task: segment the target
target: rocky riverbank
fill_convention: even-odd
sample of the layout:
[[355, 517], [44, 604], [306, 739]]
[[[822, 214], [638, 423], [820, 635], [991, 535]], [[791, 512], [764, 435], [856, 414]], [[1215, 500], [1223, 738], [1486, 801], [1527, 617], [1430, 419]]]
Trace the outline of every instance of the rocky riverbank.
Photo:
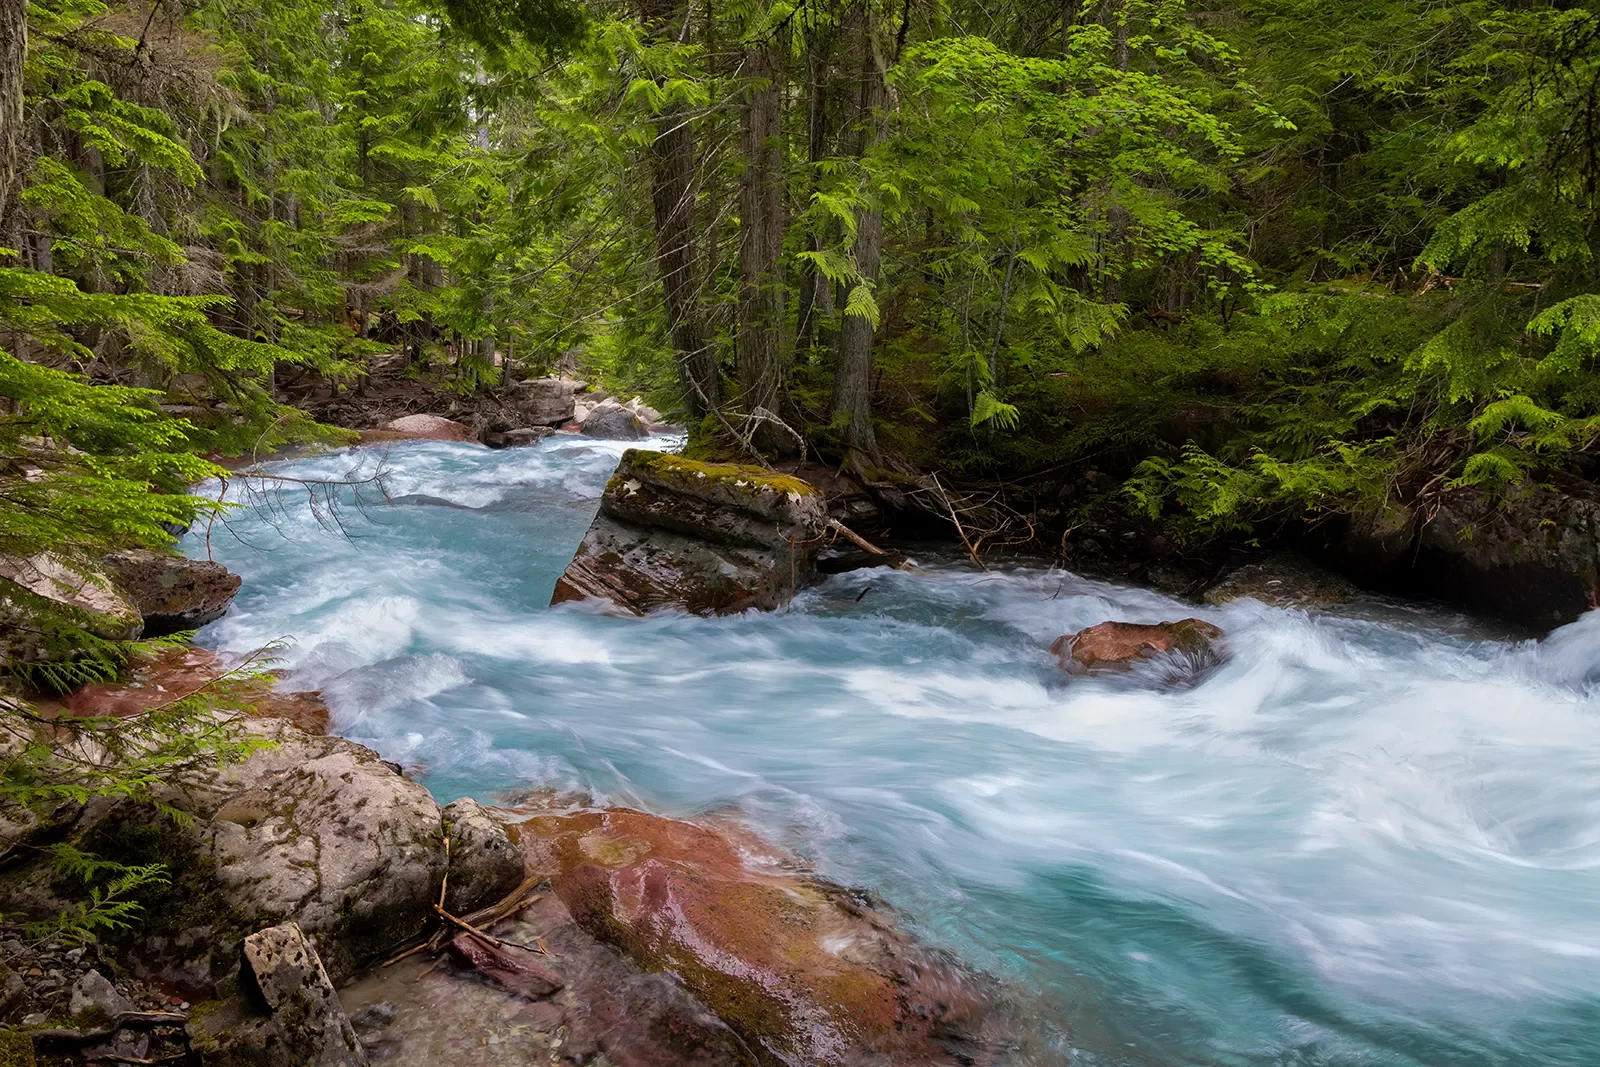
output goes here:
[[[84, 804], [7, 841], [0, 896], [34, 919], [69, 906], [70, 889], [35, 847], [53, 832], [125, 863], [165, 862], [176, 876], [132, 926], [83, 951], [27, 942], [16, 928], [4, 942], [4, 1019], [40, 1054], [78, 1061], [183, 1057], [202, 1064], [527, 1062], [627, 1064], [956, 1064], [1005, 1062], [1023, 1027], [998, 985], [900, 933], [893, 916], [866, 896], [821, 880], [730, 821], [688, 822], [546, 796], [495, 810], [468, 799], [442, 806], [397, 767], [360, 745], [269, 717], [244, 720], [239, 728], [269, 744], [243, 761], [166, 790], [160, 805]], [[81, 712], [128, 714], [156, 688], [175, 693], [200, 677], [202, 654], [147, 667], [125, 689], [106, 685], [63, 702]]]

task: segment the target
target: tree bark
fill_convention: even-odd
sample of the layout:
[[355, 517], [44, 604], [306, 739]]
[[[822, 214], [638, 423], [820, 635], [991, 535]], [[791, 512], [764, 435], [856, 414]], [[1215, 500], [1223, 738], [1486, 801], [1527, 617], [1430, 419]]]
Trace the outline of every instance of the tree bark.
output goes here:
[[[833, 408], [835, 420], [844, 415], [844, 439], [853, 463], [863, 458], [876, 461], [880, 455], [871, 419], [871, 363], [875, 329], [869, 317], [846, 312], [841, 323], [836, 357]], [[864, 158], [879, 138], [888, 92], [873, 41], [870, 8], [863, 19], [860, 103], [856, 150], [857, 158]], [[880, 272], [882, 244], [882, 210], [869, 196], [869, 204], [858, 211], [856, 233], [852, 251], [862, 280], [858, 284], [875, 287]]]
[[[651, 168], [657, 266], [683, 400], [692, 419], [697, 420], [721, 406], [720, 386], [714, 353], [705, 340], [700, 301], [699, 269], [695, 247], [695, 140], [688, 113], [675, 103], [664, 110], [656, 119], [656, 136], [648, 150]], [[670, 20], [688, 15], [671, 0], [640, 0], [639, 18], [652, 32], [663, 33]]]
[[[833, 35], [823, 28], [812, 28], [807, 43], [808, 162], [811, 173], [811, 192], [815, 193], [820, 185], [820, 165], [827, 152], [831, 80], [828, 76], [832, 58]], [[823, 336], [822, 321], [833, 312], [832, 284], [814, 264], [806, 263], [800, 269], [801, 274], [797, 297], [796, 353], [800, 359], [816, 345], [827, 347], [831, 341]], [[829, 232], [816, 232], [809, 236], [806, 247], [813, 252], [821, 252], [828, 244]]]
[[783, 180], [780, 136], [781, 107], [775, 42], [762, 42], [745, 51], [746, 100], [741, 121], [741, 144], [747, 163], [740, 185], [740, 279], [737, 352], [744, 413], [751, 419], [751, 442], [762, 452], [794, 451], [799, 442], [778, 423], [785, 409], [785, 375], [780, 353], [783, 297], [779, 265], [782, 241]]
[[24, 95], [23, 84], [23, 68], [27, 42], [27, 0], [0, 0], [0, 234], [10, 234], [9, 223], [23, 179]]

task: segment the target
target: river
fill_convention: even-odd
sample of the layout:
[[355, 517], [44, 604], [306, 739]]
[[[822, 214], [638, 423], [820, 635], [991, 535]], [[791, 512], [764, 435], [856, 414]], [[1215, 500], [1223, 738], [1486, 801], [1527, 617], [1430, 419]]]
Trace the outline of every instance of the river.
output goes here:
[[[729, 809], [836, 880], [873, 889], [902, 911], [919, 934], [1036, 996], [1047, 1025], [1061, 1022], [1060, 1062], [1097, 1065], [1493, 1067], [1600, 1064], [1600, 702], [1600, 612], [1535, 646], [1446, 613], [1373, 601], [1313, 616], [1244, 602], [1213, 610], [1036, 565], [980, 573], [954, 560], [835, 576], [781, 613], [629, 620], [547, 603], [624, 445], [563, 436], [517, 451], [427, 442], [274, 463], [276, 473], [322, 479], [385, 465], [388, 493], [346, 490], [336, 514], [290, 483], [209, 530], [210, 552], [246, 580], [233, 611], [201, 633], [202, 644], [239, 654], [285, 638], [278, 656], [294, 687], [324, 689], [337, 730], [408, 766], [442, 802], [551, 787], [676, 816]], [[1169, 688], [1141, 675], [1068, 680], [1043, 651], [1055, 637], [1110, 618], [1147, 623], [1198, 614], [1226, 629], [1231, 659], [1191, 688]], [[206, 532], [196, 530], [183, 547], [204, 556]]]

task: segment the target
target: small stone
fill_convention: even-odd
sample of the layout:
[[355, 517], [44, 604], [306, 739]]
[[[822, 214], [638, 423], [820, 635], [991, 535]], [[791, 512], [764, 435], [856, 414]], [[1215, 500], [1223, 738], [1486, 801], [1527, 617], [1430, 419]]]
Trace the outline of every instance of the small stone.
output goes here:
[[81, 947], [70, 950], [66, 953], [66, 957], [71, 963], [75, 964], [79, 962], [84, 954], [84, 949]]
[[399, 1008], [391, 1002], [382, 1001], [370, 1005], [350, 1016], [350, 1023], [357, 1033], [363, 1035], [372, 1034], [387, 1028], [398, 1018]]
[[41, 1025], [47, 1021], [48, 1017], [45, 1013], [39, 1012], [35, 1012], [24, 1016], [20, 1023], [25, 1027], [31, 1027]]
[[92, 970], [85, 973], [73, 988], [69, 1004], [69, 1013], [74, 1017], [97, 1012], [113, 1018], [124, 1012], [133, 1011], [133, 1005], [115, 989], [111, 982], [98, 972]]

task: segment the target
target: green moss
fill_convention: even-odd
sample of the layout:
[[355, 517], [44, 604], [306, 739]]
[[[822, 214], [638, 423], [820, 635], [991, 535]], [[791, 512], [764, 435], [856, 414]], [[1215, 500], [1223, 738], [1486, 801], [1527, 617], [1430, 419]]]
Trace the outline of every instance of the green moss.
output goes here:
[[12, 1030], [0, 1030], [0, 1067], [35, 1067], [36, 1063], [32, 1040], [27, 1034]]
[[800, 478], [755, 465], [705, 462], [667, 453], [643, 453], [635, 452], [629, 461], [634, 468], [645, 470], [664, 478], [710, 478], [729, 483], [744, 482], [752, 495], [768, 490], [784, 495], [817, 496], [821, 492], [814, 486]]

